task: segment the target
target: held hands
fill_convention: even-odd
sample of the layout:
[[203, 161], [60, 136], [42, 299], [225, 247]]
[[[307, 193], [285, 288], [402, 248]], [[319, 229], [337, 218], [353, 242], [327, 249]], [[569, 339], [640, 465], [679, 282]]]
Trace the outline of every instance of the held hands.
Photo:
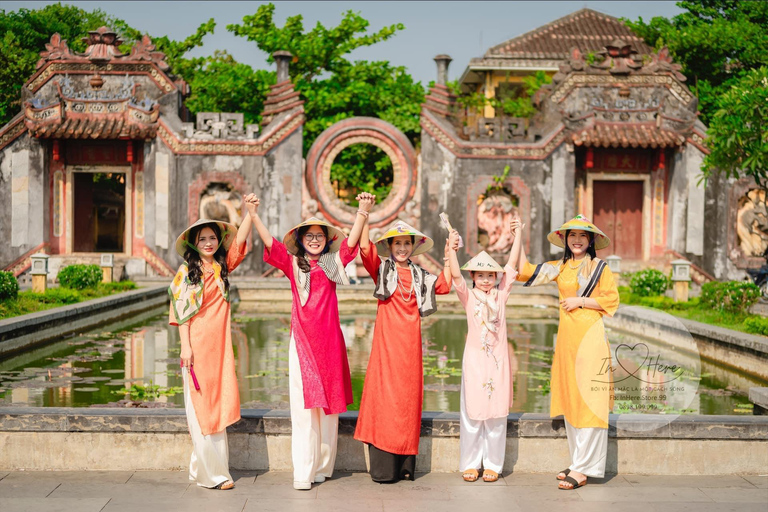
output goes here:
[[522, 224], [520, 217], [516, 215], [510, 223], [510, 232], [515, 238], [521, 234], [522, 230], [525, 226], [525, 224]]
[[243, 199], [246, 207], [248, 211], [249, 215], [253, 216], [257, 214], [258, 208], [260, 204], [260, 199], [257, 198], [255, 194], [251, 193], [244, 196]]
[[356, 198], [359, 204], [359, 210], [366, 213], [370, 212], [375, 203], [375, 195], [366, 192], [362, 192], [356, 196]]
[[582, 308], [584, 304], [584, 299], [581, 297], [570, 297], [561, 300], [560, 305], [566, 312], [570, 312], [576, 309]]
[[447, 240], [447, 247], [454, 251], [458, 251], [459, 245], [459, 235], [458, 231], [454, 229], [450, 231], [449, 236]]

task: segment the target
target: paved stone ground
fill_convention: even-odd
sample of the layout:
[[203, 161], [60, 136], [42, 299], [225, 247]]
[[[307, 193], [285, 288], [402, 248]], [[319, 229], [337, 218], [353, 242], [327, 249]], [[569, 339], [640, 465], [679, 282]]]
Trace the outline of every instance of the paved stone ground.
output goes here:
[[659, 476], [619, 475], [600, 480], [574, 491], [557, 490], [554, 475], [526, 474], [510, 474], [492, 485], [481, 481], [469, 484], [462, 481], [459, 474], [434, 473], [419, 475], [415, 481], [395, 484], [375, 484], [365, 473], [341, 473], [308, 491], [295, 491], [292, 487], [292, 474], [285, 472], [233, 472], [237, 487], [229, 492], [203, 489], [189, 483], [185, 471], [50, 472], [0, 471], [0, 511], [5, 512], [101, 512], [177, 512], [258, 512], [325, 511], [376, 512], [408, 510], [450, 512], [538, 511], [592, 512], [679, 511], [708, 512], [713, 511], [764, 512], [768, 511], [768, 476]]

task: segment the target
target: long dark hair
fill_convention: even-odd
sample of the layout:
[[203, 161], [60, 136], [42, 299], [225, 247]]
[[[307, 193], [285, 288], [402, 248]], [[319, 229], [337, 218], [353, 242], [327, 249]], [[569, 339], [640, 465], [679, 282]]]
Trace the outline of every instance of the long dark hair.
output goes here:
[[[586, 252], [592, 259], [596, 258], [596, 251], [594, 246], [595, 238], [595, 234], [587, 230], [586, 232], [589, 238], [589, 245]], [[563, 259], [564, 265], [568, 260], [573, 258], [573, 254], [568, 245], [568, 238], [571, 230], [567, 230], [565, 234], [565, 251]]]
[[229, 291], [227, 259], [227, 253], [222, 243], [222, 237], [221, 230], [218, 224], [214, 223], [206, 223], [192, 228], [187, 238], [188, 243], [194, 247], [187, 246], [184, 257], [188, 265], [188, 274], [190, 281], [194, 286], [201, 282], [203, 272], [202, 267], [202, 260], [196, 246], [197, 241], [202, 230], [207, 227], [212, 229], [218, 241], [219, 245], [214, 255], [214, 259], [221, 267], [220, 277], [222, 278], [227, 292]]
[[[298, 266], [303, 273], [308, 273], [312, 270], [309, 262], [306, 257], [306, 250], [303, 244], [304, 235], [308, 232], [311, 226], [303, 226], [295, 231], [295, 235], [297, 246], [297, 262]], [[324, 234], [326, 243], [321, 255], [329, 252], [331, 245], [331, 241], [329, 237], [328, 227], [321, 225], [320, 226]]]

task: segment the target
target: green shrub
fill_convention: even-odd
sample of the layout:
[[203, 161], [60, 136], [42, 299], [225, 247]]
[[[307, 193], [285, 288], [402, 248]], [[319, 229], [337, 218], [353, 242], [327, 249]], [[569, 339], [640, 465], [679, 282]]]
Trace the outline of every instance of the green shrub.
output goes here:
[[111, 293], [115, 292], [119, 292], [137, 289], [137, 286], [135, 282], [125, 280], [127, 281], [122, 281], [109, 283], [105, 283], [102, 285], [105, 290]]
[[751, 306], [760, 298], [761, 294], [760, 290], [753, 282], [739, 281], [727, 281], [725, 282], [712, 282], [702, 285], [701, 300], [702, 304], [713, 309], [735, 313], [739, 313], [746, 314]]
[[51, 304], [73, 304], [82, 300], [81, 294], [75, 290], [60, 287], [48, 289], [45, 293], [29, 293], [29, 298], [40, 303]]
[[12, 272], [0, 271], [0, 302], [9, 299], [13, 300], [17, 298], [19, 290], [18, 281]]
[[750, 333], [759, 334], [764, 336], [768, 336], [768, 318], [764, 317], [752, 316], [745, 319], [744, 323], [746, 330]]
[[668, 278], [663, 272], [653, 269], [645, 269], [632, 275], [630, 282], [630, 289], [633, 294], [643, 297], [651, 297], [663, 295], [669, 285]]
[[101, 268], [97, 265], [78, 265], [70, 265], [63, 268], [59, 271], [58, 276], [59, 281], [62, 287], [79, 290], [90, 288], [94, 288], [101, 282], [103, 275]]

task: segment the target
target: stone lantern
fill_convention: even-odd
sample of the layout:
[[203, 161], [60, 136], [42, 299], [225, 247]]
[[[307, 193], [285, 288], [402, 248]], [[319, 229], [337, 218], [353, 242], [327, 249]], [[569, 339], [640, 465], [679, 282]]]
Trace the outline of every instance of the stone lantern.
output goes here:
[[613, 273], [617, 275], [621, 273], [621, 257], [617, 255], [611, 255], [605, 258], [608, 266]]
[[100, 265], [103, 275], [102, 282], [106, 283], [110, 283], [113, 281], [113, 277], [114, 255], [110, 253], [106, 253], [101, 255], [100, 261]]
[[689, 261], [682, 259], [671, 261], [672, 269], [672, 280], [674, 283], [674, 298], [675, 302], [687, 302], [689, 294], [689, 284], [691, 280], [690, 273], [691, 264]]
[[44, 293], [47, 289], [48, 261], [49, 255], [42, 253], [36, 253], [30, 257], [31, 261], [31, 268], [30, 273], [32, 277], [32, 291], [35, 293]]

